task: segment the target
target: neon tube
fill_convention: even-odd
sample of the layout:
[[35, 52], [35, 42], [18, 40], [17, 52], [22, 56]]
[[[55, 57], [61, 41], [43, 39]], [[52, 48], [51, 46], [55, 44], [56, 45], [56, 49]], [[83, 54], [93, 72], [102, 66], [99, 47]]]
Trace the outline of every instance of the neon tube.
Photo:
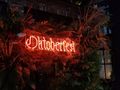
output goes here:
[[71, 40], [68, 40], [70, 41], [63, 39], [65, 40], [61, 40], [61, 38], [59, 41], [55, 41], [51, 38], [47, 39], [44, 37], [37, 36], [31, 35], [32, 36], [28, 36], [30, 37], [26, 39], [25, 42], [25, 47], [29, 50], [33, 50], [31, 51], [38, 50], [40, 51], [41, 50], [51, 51], [56, 52], [54, 51], [61, 52], [75, 52], [75, 42]]

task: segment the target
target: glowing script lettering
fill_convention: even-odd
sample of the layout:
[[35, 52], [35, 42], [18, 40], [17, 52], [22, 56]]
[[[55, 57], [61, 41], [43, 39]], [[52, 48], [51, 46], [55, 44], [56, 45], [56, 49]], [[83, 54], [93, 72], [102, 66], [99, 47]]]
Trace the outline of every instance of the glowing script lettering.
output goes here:
[[56, 39], [59, 41], [55, 41], [51, 38], [47, 39], [44, 37], [36, 36], [32, 35], [28, 37], [25, 41], [25, 47], [29, 50], [33, 50], [31, 51], [38, 50], [42, 50], [51, 51], [56, 52], [54, 51], [61, 52], [75, 52], [75, 42], [69, 39], [70, 40], [64, 39], [65, 40], [61, 39], [60, 40]]

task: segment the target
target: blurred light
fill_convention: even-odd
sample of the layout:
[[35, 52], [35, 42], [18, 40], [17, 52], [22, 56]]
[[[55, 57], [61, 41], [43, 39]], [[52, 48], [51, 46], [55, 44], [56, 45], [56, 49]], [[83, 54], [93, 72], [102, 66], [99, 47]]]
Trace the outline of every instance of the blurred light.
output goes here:
[[17, 36], [20, 37], [25, 37], [26, 35], [26, 33], [18, 33]]
[[101, 79], [111, 79], [112, 67], [111, 63], [111, 59], [110, 52], [106, 50], [99, 50], [100, 62], [100, 70], [99, 74]]

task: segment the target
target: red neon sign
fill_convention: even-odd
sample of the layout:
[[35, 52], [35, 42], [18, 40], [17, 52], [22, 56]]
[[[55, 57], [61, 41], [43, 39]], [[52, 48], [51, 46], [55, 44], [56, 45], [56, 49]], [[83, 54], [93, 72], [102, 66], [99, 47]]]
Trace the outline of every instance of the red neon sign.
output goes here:
[[40, 50], [38, 51], [42, 50], [51, 51], [56, 52], [54, 51], [61, 52], [75, 52], [75, 42], [69, 39], [63, 39], [65, 40], [61, 39], [57, 39], [57, 41], [55, 41], [55, 40], [51, 38], [47, 39], [44, 37], [32, 35], [28, 37], [25, 41], [25, 47], [30, 50], [34, 51], [35, 50]]

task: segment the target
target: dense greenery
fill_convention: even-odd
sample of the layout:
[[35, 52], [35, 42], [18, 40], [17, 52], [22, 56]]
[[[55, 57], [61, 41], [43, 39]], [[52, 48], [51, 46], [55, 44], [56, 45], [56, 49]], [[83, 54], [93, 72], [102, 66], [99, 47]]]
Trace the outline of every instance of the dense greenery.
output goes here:
[[[102, 82], [99, 77], [99, 56], [97, 52], [99, 48], [100, 43], [103, 43], [104, 47], [104, 48], [108, 48], [107, 45], [106, 40], [107, 42], [106, 36], [101, 32], [100, 31], [100, 26], [105, 25], [108, 20], [108, 18], [97, 8], [92, 7], [94, 6], [90, 6], [90, 7], [82, 11], [81, 10], [81, 14], [82, 18], [80, 18], [79, 23], [72, 23], [72, 25], [68, 26], [63, 25], [63, 23], [58, 25], [57, 24], [59, 23], [52, 25], [46, 22], [36, 22], [28, 12], [22, 16], [23, 15], [19, 15], [19, 13], [15, 11], [10, 9], [9, 7], [5, 9], [7, 11], [3, 13], [2, 14], [0, 20], [0, 90], [104, 90], [104, 88], [102, 84]], [[20, 37], [16, 35], [20, 32], [24, 31], [25, 28], [34, 28], [40, 30], [40, 32], [48, 34], [52, 33], [53, 34], [57, 34], [65, 31], [68, 31], [63, 34], [66, 36], [74, 38], [77, 38], [79, 44], [80, 55], [78, 56], [73, 56], [72, 61], [68, 59], [64, 62], [62, 62], [62, 59], [58, 57], [53, 58], [53, 59], [52, 63], [46, 65], [46, 68], [45, 65], [46, 62], [32, 62], [36, 59], [33, 59], [29, 53], [25, 54], [24, 56], [20, 56], [21, 54], [20, 50], [22, 50], [17, 45], [15, 46], [11, 43]], [[41, 29], [42, 27], [43, 26], [48, 28], [47, 29], [46, 31]], [[50, 32], [49, 28], [52, 27], [53, 28]], [[48, 58], [48, 62], [50, 62], [51, 58]], [[58, 31], [56, 30], [59, 29]]]

